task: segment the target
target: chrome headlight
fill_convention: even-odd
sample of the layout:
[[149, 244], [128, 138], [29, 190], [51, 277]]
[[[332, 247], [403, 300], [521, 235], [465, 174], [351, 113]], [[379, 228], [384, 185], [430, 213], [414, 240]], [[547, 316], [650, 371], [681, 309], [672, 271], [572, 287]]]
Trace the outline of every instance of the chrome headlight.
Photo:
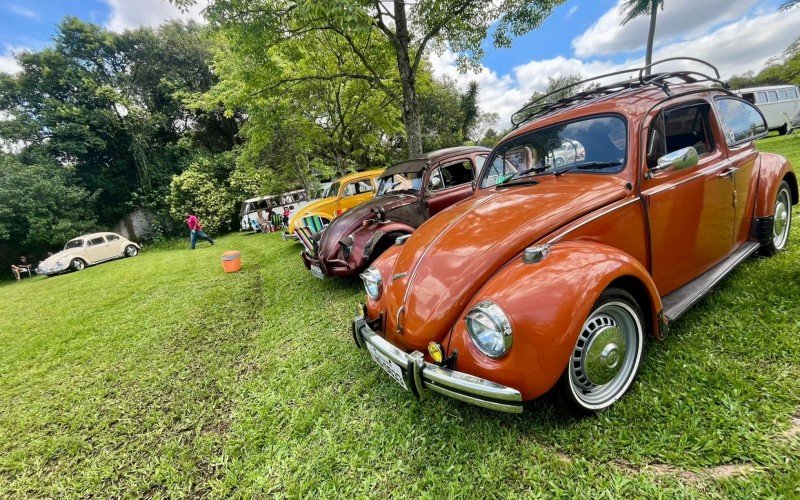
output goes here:
[[483, 300], [471, 309], [465, 318], [467, 329], [473, 342], [482, 353], [492, 358], [498, 358], [507, 353], [512, 344], [512, 330], [511, 325], [507, 317], [500, 307], [490, 300]]
[[367, 294], [371, 299], [376, 300], [380, 297], [382, 285], [382, 281], [380, 273], [377, 269], [370, 267], [360, 275]]

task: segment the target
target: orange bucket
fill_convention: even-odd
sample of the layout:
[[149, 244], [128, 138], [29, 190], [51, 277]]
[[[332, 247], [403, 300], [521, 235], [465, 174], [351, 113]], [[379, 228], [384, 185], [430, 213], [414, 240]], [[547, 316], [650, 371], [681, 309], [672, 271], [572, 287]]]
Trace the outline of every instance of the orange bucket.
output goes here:
[[239, 251], [228, 251], [223, 253], [221, 258], [224, 271], [227, 273], [231, 273], [240, 271], [241, 267], [241, 255]]

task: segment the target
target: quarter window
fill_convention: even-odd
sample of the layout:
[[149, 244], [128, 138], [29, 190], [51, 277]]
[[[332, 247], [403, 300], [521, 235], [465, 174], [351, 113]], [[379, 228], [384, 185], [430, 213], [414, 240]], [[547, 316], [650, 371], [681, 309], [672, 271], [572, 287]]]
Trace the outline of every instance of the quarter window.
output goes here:
[[119, 239], [119, 236], [115, 235], [107, 235], [106, 237], [107, 241], [115, 241]]
[[767, 133], [768, 129], [764, 119], [757, 109], [745, 102], [737, 99], [727, 98], [721, 98], [716, 101], [716, 106], [720, 119], [725, 139], [728, 145], [735, 145], [750, 141], [759, 137]]

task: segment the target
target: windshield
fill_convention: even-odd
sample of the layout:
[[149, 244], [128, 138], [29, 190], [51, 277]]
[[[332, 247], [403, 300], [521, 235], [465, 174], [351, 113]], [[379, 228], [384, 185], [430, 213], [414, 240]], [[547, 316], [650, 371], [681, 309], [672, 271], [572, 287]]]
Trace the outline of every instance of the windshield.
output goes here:
[[419, 192], [421, 188], [424, 172], [406, 172], [392, 175], [388, 177], [381, 178], [379, 181], [378, 196], [388, 193], [395, 192], [406, 191]]
[[485, 168], [480, 186], [484, 188], [531, 176], [555, 174], [559, 175], [569, 171], [614, 173], [619, 172], [624, 168], [627, 144], [627, 135], [625, 121], [617, 116], [601, 116], [539, 129], [513, 139], [497, 147], [493, 153], [490, 162]]
[[64, 248], [66, 251], [66, 249], [77, 248], [83, 247], [83, 240], [79, 239], [75, 239], [68, 242], [66, 244]]

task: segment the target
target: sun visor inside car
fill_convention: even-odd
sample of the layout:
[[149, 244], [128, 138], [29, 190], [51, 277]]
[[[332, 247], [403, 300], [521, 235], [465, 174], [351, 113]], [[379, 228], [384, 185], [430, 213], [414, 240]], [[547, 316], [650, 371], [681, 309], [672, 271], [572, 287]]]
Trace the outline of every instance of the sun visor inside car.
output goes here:
[[380, 178], [386, 178], [396, 174], [400, 174], [412, 172], [415, 173], [421, 172], [426, 167], [428, 160], [423, 158], [424, 159], [414, 159], [394, 165], [386, 169], [380, 176]]

